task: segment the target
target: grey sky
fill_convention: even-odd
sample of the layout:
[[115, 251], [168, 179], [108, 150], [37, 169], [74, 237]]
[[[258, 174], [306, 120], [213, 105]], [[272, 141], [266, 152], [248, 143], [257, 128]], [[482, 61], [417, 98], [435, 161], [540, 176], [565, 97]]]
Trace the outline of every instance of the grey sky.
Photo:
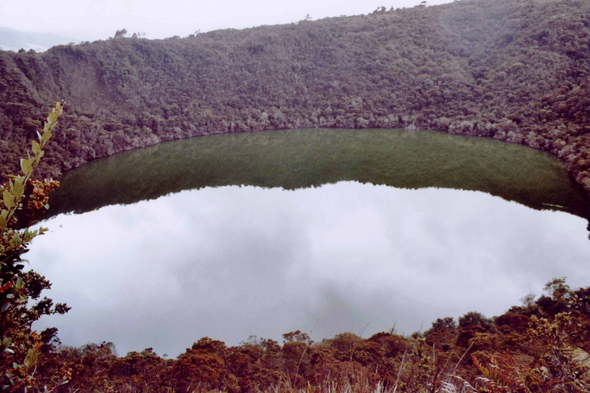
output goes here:
[[[297, 22], [305, 18], [308, 13], [314, 19], [344, 15], [368, 14], [380, 6], [399, 8], [416, 6], [420, 0], [390, 0], [386, 2], [379, 0], [303, 0], [296, 1], [276, 0], [257, 0], [251, 1], [229, 0], [98, 0], [83, 1], [75, 0], [48, 1], [38, 0], [0, 0], [0, 25], [23, 31], [54, 33], [80, 40], [106, 39], [113, 36], [116, 30], [125, 28], [130, 32], [145, 32], [147, 38], [163, 38], [177, 35], [183, 37], [193, 33], [197, 30], [206, 31], [228, 28], [244, 28], [262, 25], [283, 24]], [[448, 0], [430, 0], [428, 4], [433, 5], [451, 2]]]
[[544, 284], [553, 277], [567, 276], [571, 286], [585, 286], [589, 272], [590, 247], [583, 219], [565, 213], [538, 211], [482, 193], [441, 189], [405, 190], [347, 182], [299, 191], [267, 190], [250, 187], [228, 187], [186, 192], [129, 206], [113, 206], [82, 215], [61, 216], [46, 223], [52, 232], [37, 239], [28, 256], [34, 268], [54, 282], [50, 297], [74, 307], [67, 315], [44, 319], [36, 328], [56, 325], [65, 344], [78, 346], [90, 342], [114, 341], [121, 355], [152, 346], [158, 353], [176, 356], [204, 335], [235, 345], [253, 335], [281, 340], [281, 334], [298, 329], [312, 333], [314, 341], [350, 330], [358, 334], [368, 322], [364, 337], [389, 329], [396, 323], [396, 332], [409, 334], [431, 324], [437, 317], [458, 316], [475, 309], [488, 316], [499, 315], [530, 292], [539, 295]]

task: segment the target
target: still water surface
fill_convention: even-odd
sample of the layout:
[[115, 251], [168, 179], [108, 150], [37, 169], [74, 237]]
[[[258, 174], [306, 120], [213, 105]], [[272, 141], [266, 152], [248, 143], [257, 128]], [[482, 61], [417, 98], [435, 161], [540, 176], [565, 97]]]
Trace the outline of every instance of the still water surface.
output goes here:
[[459, 137], [433, 132], [408, 132], [392, 130], [301, 130], [218, 136], [172, 142], [96, 161], [66, 175], [58, 192], [51, 199], [53, 218], [45, 223], [52, 232], [38, 239], [29, 256], [33, 267], [54, 282], [50, 297], [73, 307], [68, 315], [42, 320], [37, 327], [57, 326], [66, 345], [113, 341], [121, 354], [150, 347], [174, 357], [204, 335], [235, 345], [253, 335], [280, 340], [280, 334], [299, 329], [310, 333], [315, 341], [346, 331], [368, 335], [394, 327], [399, 334], [428, 328], [434, 319], [477, 310], [488, 316], [499, 315], [531, 291], [539, 296], [545, 281], [566, 275], [571, 286], [589, 286], [590, 245], [586, 232], [588, 203], [586, 195], [568, 176], [562, 163], [539, 151], [486, 139]]

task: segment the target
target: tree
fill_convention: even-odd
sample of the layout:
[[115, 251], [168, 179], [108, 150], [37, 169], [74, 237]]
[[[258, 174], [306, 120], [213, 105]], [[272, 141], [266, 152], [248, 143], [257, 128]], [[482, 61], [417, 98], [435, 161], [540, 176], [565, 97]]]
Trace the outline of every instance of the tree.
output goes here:
[[122, 38], [126, 36], [128, 32], [126, 29], [120, 29], [122, 30], [117, 30], [115, 34], [114, 38]]
[[480, 326], [489, 331], [492, 327], [492, 322], [487, 318], [478, 312], [469, 312], [459, 318], [458, 323], [459, 321], [459, 327], [463, 329], [468, 328], [474, 326]]
[[555, 278], [551, 280], [545, 285], [544, 289], [555, 301], [560, 302], [565, 302], [571, 294], [571, 288], [566, 283], [566, 277], [559, 278]]
[[443, 318], [439, 318], [434, 322], [433, 323], [431, 329], [425, 333], [431, 332], [438, 331], [446, 331], [454, 333], [456, 330], [456, 324], [453, 318], [451, 317], [447, 317]]

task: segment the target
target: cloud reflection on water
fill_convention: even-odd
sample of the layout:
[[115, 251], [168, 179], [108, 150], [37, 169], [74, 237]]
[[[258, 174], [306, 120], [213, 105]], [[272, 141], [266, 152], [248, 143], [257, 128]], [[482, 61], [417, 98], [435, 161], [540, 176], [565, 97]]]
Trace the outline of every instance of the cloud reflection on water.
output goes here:
[[488, 316], [499, 315], [530, 292], [540, 294], [543, 285], [553, 277], [568, 276], [568, 283], [574, 287], [590, 285], [585, 278], [589, 276], [590, 247], [583, 219], [566, 213], [535, 210], [479, 192], [438, 189], [407, 190], [347, 182], [294, 191], [235, 186], [188, 191], [128, 206], [112, 206], [81, 215], [61, 215], [45, 224], [52, 231], [36, 240], [29, 255], [33, 268], [46, 276], [54, 285], [49, 297], [74, 307], [66, 316], [46, 317], [35, 327], [57, 326], [64, 344], [78, 346], [90, 342], [114, 341], [121, 355], [152, 346], [158, 353], [176, 356], [204, 335], [235, 345], [253, 335], [280, 340], [281, 334], [294, 330], [311, 331], [315, 341], [346, 331], [358, 333], [369, 323], [364, 336], [396, 327], [396, 332], [410, 334], [440, 317], [461, 315], [474, 309]]

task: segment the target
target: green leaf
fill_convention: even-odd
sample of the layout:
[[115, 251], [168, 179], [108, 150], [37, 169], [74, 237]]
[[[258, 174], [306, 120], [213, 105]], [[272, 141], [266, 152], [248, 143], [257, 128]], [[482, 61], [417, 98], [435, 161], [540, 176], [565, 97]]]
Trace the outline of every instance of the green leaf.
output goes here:
[[14, 198], [12, 194], [8, 191], [10, 190], [5, 189], [3, 195], [3, 199], [5, 206], [9, 209], [11, 209], [15, 204]]
[[29, 159], [21, 159], [21, 169], [22, 169], [24, 174], [27, 175], [28, 175], [32, 172], [33, 168]]
[[41, 150], [39, 143], [33, 140], [32, 143], [32, 151], [36, 154], [38, 154]]
[[46, 142], [51, 138], [52, 134], [50, 129], [48, 129], [48, 130], [44, 132], [41, 138], [42, 141], [45, 142]]
[[14, 197], [18, 200], [21, 198], [24, 192], [24, 185], [22, 181], [22, 179], [16, 179], [14, 185], [13, 189]]
[[1, 214], [0, 214], [3, 218], [7, 219], [9, 211], [8, 213], [8, 210], [2, 210]]
[[54, 111], [53, 111], [49, 114], [48, 118], [48, 122], [53, 123], [57, 120], [58, 116], [58, 114]]
[[7, 226], [7, 222], [6, 218], [5, 218], [1, 216], [0, 217], [0, 230], [3, 229]]

